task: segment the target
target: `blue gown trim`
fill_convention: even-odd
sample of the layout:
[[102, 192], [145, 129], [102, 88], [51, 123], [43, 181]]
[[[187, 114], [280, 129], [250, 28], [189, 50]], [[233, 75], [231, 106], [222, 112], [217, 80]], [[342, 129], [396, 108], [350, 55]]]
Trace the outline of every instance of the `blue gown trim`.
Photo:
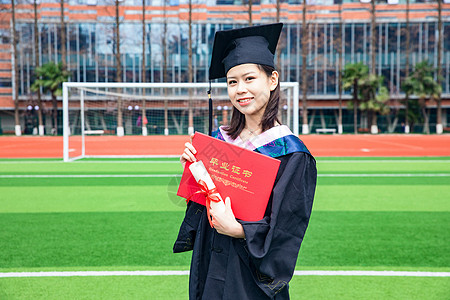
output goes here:
[[[296, 152], [303, 152], [311, 155], [310, 151], [309, 151], [304, 143], [296, 136], [291, 134], [274, 140], [260, 147], [255, 149], [254, 151], [274, 158], [290, 154]], [[212, 132], [212, 136], [221, 140], [225, 141], [225, 140], [220, 130]]]

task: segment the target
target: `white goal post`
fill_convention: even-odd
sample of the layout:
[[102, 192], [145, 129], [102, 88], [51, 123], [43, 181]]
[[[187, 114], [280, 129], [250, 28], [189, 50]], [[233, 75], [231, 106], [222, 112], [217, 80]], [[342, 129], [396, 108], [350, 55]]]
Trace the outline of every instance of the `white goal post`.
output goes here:
[[[212, 93], [215, 128], [219, 124], [226, 124], [231, 116], [231, 107], [226, 90], [226, 83], [136, 83], [96, 82], [63, 82], [63, 158], [66, 162], [81, 158], [94, 157], [128, 157], [133, 156], [126, 153], [121, 153], [113, 155], [97, 153], [89, 153], [86, 146], [91, 135], [123, 136], [128, 135], [178, 135], [189, 134], [195, 131], [206, 133], [208, 105], [207, 89], [211, 88]], [[282, 122], [290, 127], [294, 134], [299, 135], [299, 84], [295, 82], [281, 82], [280, 117]]]

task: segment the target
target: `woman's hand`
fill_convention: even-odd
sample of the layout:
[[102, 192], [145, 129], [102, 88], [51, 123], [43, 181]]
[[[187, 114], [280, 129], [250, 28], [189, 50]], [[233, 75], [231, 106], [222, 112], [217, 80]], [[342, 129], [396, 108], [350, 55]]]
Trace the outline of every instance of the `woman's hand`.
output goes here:
[[237, 221], [231, 208], [231, 202], [229, 197], [226, 197], [225, 202], [225, 212], [215, 212], [211, 207], [210, 212], [212, 219], [212, 223], [214, 227], [218, 233], [230, 236], [236, 238], [245, 238], [245, 234], [242, 225]]
[[186, 142], [184, 151], [181, 156], [180, 158], [180, 162], [182, 163], [184, 169], [185, 164], [188, 160], [190, 162], [195, 162], [196, 160], [195, 156], [194, 156], [197, 152], [195, 148], [193, 147], [192, 142], [193, 135], [191, 135], [190, 138], [190, 142]]

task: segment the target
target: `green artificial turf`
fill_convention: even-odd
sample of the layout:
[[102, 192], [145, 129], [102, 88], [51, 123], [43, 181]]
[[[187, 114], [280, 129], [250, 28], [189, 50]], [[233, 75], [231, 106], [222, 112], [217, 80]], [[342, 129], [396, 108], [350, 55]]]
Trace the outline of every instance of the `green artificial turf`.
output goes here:
[[[117, 212], [115, 213], [16, 213], [0, 215], [0, 240], [4, 241], [0, 253], [0, 267], [5, 268], [35, 267], [104, 266], [189, 266], [189, 254], [172, 254], [172, 247], [177, 235], [177, 230], [183, 216], [183, 212]], [[447, 227], [442, 224], [450, 224], [450, 212], [326, 212], [316, 211], [313, 216], [300, 252], [298, 266], [365, 266], [450, 267], [450, 240]]]
[[399, 277], [345, 276], [295, 276], [291, 282], [290, 291], [291, 300], [311, 299], [309, 300], [332, 299], [385, 299], [408, 300], [442, 300], [447, 299], [450, 292], [450, 278]]
[[390, 161], [379, 161], [375, 160], [357, 161], [352, 160], [346, 161], [325, 161], [317, 160], [317, 166], [318, 174], [328, 174], [332, 173], [345, 174], [351, 173], [360, 174], [399, 174], [406, 173], [410, 174], [421, 173], [426, 173], [430, 174], [435, 173], [443, 173], [450, 174], [450, 160], [422, 160], [404, 161], [400, 160]]
[[183, 217], [183, 212], [172, 213], [166, 212], [150, 212], [118, 213], [56, 213], [2, 214], [0, 218], [0, 240], [4, 241], [0, 253], [0, 264], [2, 268], [61, 266], [135, 266], [143, 265], [159, 266], [189, 266], [189, 255], [182, 254], [176, 255], [172, 254], [172, 247], [177, 235], [177, 231]]
[[[26, 271], [97, 270], [189, 270], [191, 253], [172, 254], [172, 247], [184, 214], [185, 201], [175, 195], [182, 169], [177, 159], [156, 159], [85, 159], [70, 163], [63, 163], [59, 160], [0, 160], [0, 272]], [[448, 231], [450, 220], [450, 157], [437, 158], [317, 158], [319, 176], [312, 216], [300, 253], [297, 270], [395, 270], [450, 271], [450, 235]], [[187, 299], [188, 276], [89, 277], [0, 278], [0, 299]], [[291, 283], [291, 299], [443, 299], [450, 293], [449, 278], [341, 276], [295, 276]], [[43, 177], [25, 178], [20, 175], [103, 175], [103, 177]], [[163, 177], [123, 177], [125, 175], [168, 175]], [[15, 179], [1, 175], [19, 175]]]
[[157, 300], [188, 299], [188, 288], [187, 284], [188, 276], [166, 277], [168, 276], [141, 276], [133, 277], [115, 276], [113, 277], [70, 277], [60, 278], [56, 277], [42, 278], [9, 278], [0, 280], [0, 299], [19, 299], [27, 300], [32, 299], [36, 300], [40, 299], [44, 300], [101, 299], [153, 299]]
[[0, 200], [1, 212], [87, 212], [92, 211], [96, 212], [127, 211], [184, 211], [186, 205], [185, 200], [176, 195], [176, 188], [166, 185], [117, 186], [104, 184], [100, 186], [59, 186], [47, 187], [43, 186], [11, 187], [6, 187], [0, 188], [0, 192], [3, 196]]
[[[432, 184], [427, 184], [419, 180], [404, 180], [403, 184], [396, 185], [388, 182], [389, 179], [384, 179], [384, 183], [365, 185], [360, 183], [365, 181], [357, 178], [353, 180], [347, 179], [345, 185], [344, 180], [339, 180], [339, 183], [327, 184], [323, 181], [329, 181], [320, 179], [317, 187], [313, 210], [318, 211], [414, 211], [450, 211], [450, 203], [449, 199], [450, 195], [450, 177], [445, 179], [439, 178], [432, 180]], [[355, 184], [347, 184], [351, 181]]]
[[[9, 178], [0, 178], [0, 212], [86, 212], [93, 211], [97, 212], [120, 211], [183, 211], [185, 207], [185, 201], [176, 195], [177, 188], [181, 177], [174, 175], [161, 178]], [[450, 202], [445, 195], [450, 195], [449, 177], [404, 177], [400, 178], [380, 177], [319, 177], [314, 204], [314, 210], [351, 211], [450, 211]]]
[[[132, 160], [91, 159], [65, 163], [61, 161], [50, 160], [0, 160], [0, 174], [179, 174], [182, 170], [181, 165], [177, 159], [167, 159], [167, 161], [162, 159]], [[318, 158], [317, 161], [318, 174], [341, 173], [406, 173], [433, 173], [437, 172], [450, 174], [450, 158], [444, 158], [411, 158], [405, 159], [397, 158], [393, 159], [361, 158], [349, 158], [345, 159], [329, 158]]]
[[450, 236], [446, 224], [450, 224], [450, 212], [324, 212], [318, 211], [313, 213], [307, 232], [300, 251], [299, 265], [312, 266], [402, 266], [429, 267], [450, 267], [450, 243]]
[[381, 157], [383, 156], [377, 157], [345, 157], [339, 156], [341, 157], [316, 157], [315, 159], [318, 161], [334, 162], [339, 161], [343, 162], [352, 161], [357, 161], [365, 163], [368, 162], [399, 161], [410, 162], [413, 161], [446, 161], [450, 160], [450, 157], [446, 156], [434, 156], [420, 157], [422, 156], [416, 157]]
[[20, 163], [0, 162], [0, 174], [10, 175], [15, 174], [25, 174], [29, 175], [38, 174], [42, 175], [47, 174], [69, 175], [90, 174], [181, 174], [182, 170], [181, 164], [178, 162], [137, 162], [129, 163], [125, 162], [121, 163], [105, 162], [98, 161], [96, 162], [76, 162], [68, 163], [60, 162], [48, 163], [44, 162], [26, 163]]
[[[37, 278], [8, 278], [0, 280], [0, 299], [35, 300], [95, 299], [156, 299], [161, 300], [188, 299], [188, 276], [151, 276], [112, 276], [110, 277], [59, 277]], [[440, 300], [447, 299], [450, 291], [450, 278], [442, 278], [409, 277], [335, 276], [295, 276], [290, 283], [290, 299], [295, 300], [307, 299], [311, 300], [334, 299], [365, 299], [432, 300]]]

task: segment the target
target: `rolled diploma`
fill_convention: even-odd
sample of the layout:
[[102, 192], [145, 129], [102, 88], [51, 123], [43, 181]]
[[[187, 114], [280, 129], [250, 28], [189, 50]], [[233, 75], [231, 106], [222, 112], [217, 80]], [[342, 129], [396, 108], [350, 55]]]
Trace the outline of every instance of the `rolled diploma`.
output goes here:
[[[189, 166], [189, 168], [197, 183], [199, 180], [203, 180], [206, 184], [208, 189], [210, 190], [216, 188], [216, 187], [205, 167], [202, 161], [198, 161], [193, 163]], [[211, 208], [215, 211], [218, 212], [224, 212], [225, 210], [225, 204], [221, 196], [217, 193], [218, 197], [222, 200], [220, 202], [216, 202], [212, 201], [210, 203]]]

